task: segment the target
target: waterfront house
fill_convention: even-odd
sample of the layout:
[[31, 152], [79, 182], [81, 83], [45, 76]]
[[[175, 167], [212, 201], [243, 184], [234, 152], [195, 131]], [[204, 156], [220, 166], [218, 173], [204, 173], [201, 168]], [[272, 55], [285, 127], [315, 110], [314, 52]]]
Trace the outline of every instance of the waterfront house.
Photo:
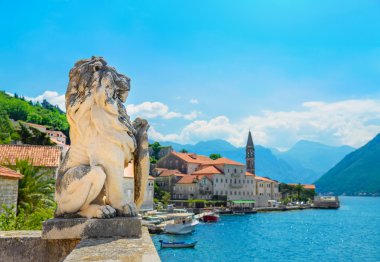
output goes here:
[[21, 180], [23, 176], [19, 173], [13, 170], [6, 167], [0, 165], [0, 214], [4, 211], [3, 209], [3, 205], [5, 205], [9, 208], [13, 206], [16, 210], [18, 194], [18, 182], [20, 178]]
[[271, 200], [279, 201], [281, 199], [281, 195], [279, 191], [279, 182], [265, 177], [255, 176], [256, 184], [256, 190], [257, 194], [256, 196], [257, 206], [261, 207], [265, 207], [271, 205]]
[[[175, 171], [163, 171], [159, 177], [166, 174], [180, 177], [177, 181], [173, 189], [172, 199], [201, 199], [236, 200], [253, 200], [255, 193], [255, 184], [254, 175], [246, 172], [245, 165], [227, 158], [220, 158], [215, 160], [211, 159], [206, 156], [199, 155], [192, 153], [184, 153], [172, 152], [166, 157], [160, 160], [157, 164], [160, 168], [179, 168]], [[161, 177], [158, 181], [164, 181]], [[161, 188], [165, 188], [167, 183]], [[187, 173], [182, 174], [183, 170]]]
[[163, 190], [170, 193], [172, 197], [174, 193], [173, 189], [175, 185], [185, 174], [180, 173], [178, 170], [173, 170], [161, 168], [155, 168], [152, 172], [153, 176], [154, 174], [156, 184]]

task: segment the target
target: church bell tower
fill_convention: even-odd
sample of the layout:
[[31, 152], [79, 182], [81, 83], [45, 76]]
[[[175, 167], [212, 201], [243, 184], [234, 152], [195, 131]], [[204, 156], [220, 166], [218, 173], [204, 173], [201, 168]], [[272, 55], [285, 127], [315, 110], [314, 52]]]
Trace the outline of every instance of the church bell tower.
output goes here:
[[251, 131], [249, 131], [247, 143], [246, 148], [246, 166], [247, 172], [254, 174], [255, 174], [255, 152]]

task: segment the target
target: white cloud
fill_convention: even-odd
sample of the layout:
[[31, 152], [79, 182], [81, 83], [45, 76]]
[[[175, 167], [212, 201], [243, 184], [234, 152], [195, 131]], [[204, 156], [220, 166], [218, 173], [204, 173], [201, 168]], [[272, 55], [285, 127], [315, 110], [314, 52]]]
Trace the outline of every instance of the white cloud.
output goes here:
[[189, 100], [189, 103], [194, 104], [198, 104], [199, 102], [197, 99], [193, 98]]
[[128, 114], [141, 117], [150, 119], [159, 117], [164, 119], [181, 118], [188, 120], [193, 120], [197, 118], [200, 113], [201, 112], [195, 111], [193, 111], [187, 114], [183, 114], [178, 112], [170, 111], [168, 106], [167, 105], [160, 102], [143, 102], [143, 103], [135, 105], [136, 104], [131, 104], [126, 106], [126, 107]]
[[58, 106], [61, 110], [65, 111], [65, 94], [59, 95], [58, 92], [46, 90], [43, 94], [33, 98], [34, 97], [25, 97], [26, 100], [30, 100], [34, 102], [41, 102], [45, 99], [46, 100], [51, 104], [54, 105], [58, 105]]
[[255, 143], [273, 147], [284, 148], [290, 147], [293, 144], [301, 139], [305, 139], [317, 141], [328, 144], [339, 145], [350, 145], [355, 147], [359, 147], [368, 141], [380, 132], [380, 100], [365, 99], [367, 100], [348, 100], [329, 103], [317, 101], [303, 103], [300, 111], [264, 111], [259, 115], [252, 115], [236, 122], [231, 122], [229, 118], [225, 116], [219, 116], [207, 121], [205, 120], [198, 120], [191, 123], [184, 127], [179, 134], [173, 134], [163, 135], [154, 130], [154, 136], [158, 138], [161, 136], [161, 141], [169, 140], [181, 143], [194, 143], [198, 141], [217, 138], [224, 139], [237, 146], [241, 146], [245, 145], [247, 133], [250, 128], [253, 132]]

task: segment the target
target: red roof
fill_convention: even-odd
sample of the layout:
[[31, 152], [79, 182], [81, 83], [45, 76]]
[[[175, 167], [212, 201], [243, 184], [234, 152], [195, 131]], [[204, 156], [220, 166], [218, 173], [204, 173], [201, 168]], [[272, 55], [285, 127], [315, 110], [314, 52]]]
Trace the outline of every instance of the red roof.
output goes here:
[[197, 178], [197, 176], [187, 175], [183, 176], [177, 183], [178, 184], [190, 184], [194, 183]]
[[203, 175], [212, 174], [220, 174], [224, 173], [222, 172], [215, 167], [213, 166], [207, 166], [191, 174], [194, 175], [198, 175], [205, 174]]
[[163, 170], [159, 175], [159, 177], [165, 177], [173, 175], [178, 176], [182, 176], [185, 174], [181, 174], [180, 171], [176, 170], [171, 170], [165, 169], [167, 170]]
[[180, 158], [186, 162], [189, 163], [201, 164], [206, 165], [233, 165], [244, 166], [244, 164], [240, 163], [224, 157], [213, 160], [206, 156], [200, 155], [198, 155], [194, 153], [180, 153], [173, 151], [172, 154]]
[[211, 159], [205, 156], [194, 154], [196, 153], [181, 153], [173, 151], [172, 154], [180, 158], [186, 162], [190, 163], [194, 163], [199, 164], [209, 162]]
[[0, 177], [5, 177], [15, 179], [21, 179], [23, 176], [19, 173], [13, 170], [6, 167], [0, 165]]
[[224, 157], [220, 158], [219, 158], [215, 160], [211, 160], [211, 162], [210, 163], [218, 165], [233, 165], [244, 166], [244, 164], [240, 163]]
[[58, 167], [60, 163], [61, 149], [57, 146], [52, 146], [30, 145], [0, 145], [0, 163], [5, 163], [10, 162], [10, 164], [15, 164], [17, 159], [21, 160], [28, 159], [32, 162], [34, 166], [47, 167]]
[[32, 123], [24, 122], [21, 123], [38, 129], [45, 129], [46, 131], [47, 127], [46, 126]]
[[246, 176], [254, 176], [256, 175], [249, 172], [246, 172]]
[[[314, 184], [302, 184], [303, 188], [306, 189], [315, 190], [316, 188]], [[290, 186], [296, 186], [299, 184], [292, 183], [287, 184]]]

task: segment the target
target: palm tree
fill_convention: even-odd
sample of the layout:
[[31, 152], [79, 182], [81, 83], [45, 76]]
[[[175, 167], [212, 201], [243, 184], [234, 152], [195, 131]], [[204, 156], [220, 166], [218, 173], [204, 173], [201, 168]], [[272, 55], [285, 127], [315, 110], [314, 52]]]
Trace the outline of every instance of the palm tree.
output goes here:
[[22, 174], [23, 178], [19, 180], [18, 197], [18, 204], [17, 208], [19, 211], [20, 208], [24, 209], [26, 213], [31, 213], [39, 207], [49, 207], [54, 206], [54, 185], [55, 183], [53, 178], [51, 178], [49, 172], [45, 171], [38, 167], [34, 167], [30, 161], [26, 160], [16, 160], [16, 164], [11, 166], [8, 162], [8, 167]]

